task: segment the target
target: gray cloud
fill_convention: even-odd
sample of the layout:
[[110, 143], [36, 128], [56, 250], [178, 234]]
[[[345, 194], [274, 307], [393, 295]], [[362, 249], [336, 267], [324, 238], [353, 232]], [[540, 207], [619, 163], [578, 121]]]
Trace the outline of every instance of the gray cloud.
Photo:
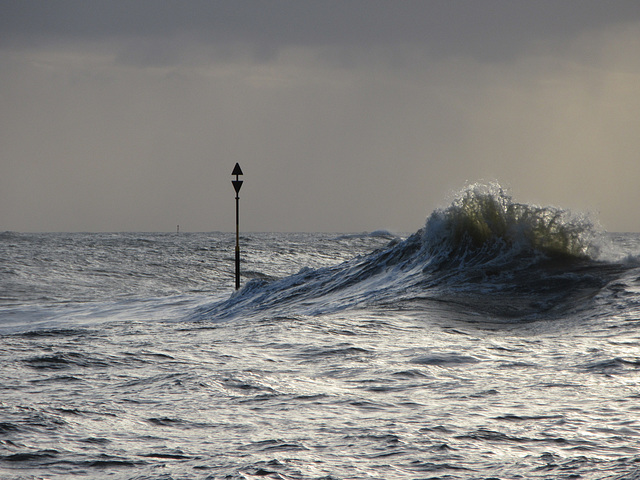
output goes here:
[[417, 230], [431, 210], [467, 181], [498, 179], [512, 188], [516, 198], [598, 212], [607, 229], [635, 230], [640, 223], [637, 155], [640, 124], [640, 5], [635, 2], [548, 1], [336, 2], [160, 2], [3, 2], [0, 30], [0, 230], [174, 230], [231, 230], [233, 226], [231, 170], [238, 161], [246, 172], [242, 195], [243, 229], [353, 231], [386, 228], [402, 231]]
[[34, 44], [81, 41], [94, 42], [112, 38], [149, 39], [165, 39], [161, 49], [170, 44], [171, 39], [186, 37], [222, 48], [235, 44], [248, 45], [257, 57], [267, 57], [285, 47], [368, 47], [416, 44], [434, 56], [458, 55], [497, 60], [514, 56], [537, 41], [557, 40], [573, 36], [584, 31], [622, 22], [630, 22], [640, 18], [640, 4], [633, 0], [618, 0], [611, 2], [596, 0], [490, 0], [480, 1], [458, 0], [406, 0], [398, 3], [385, 0], [329, 0], [320, 2], [300, 0], [243, 0], [221, 1], [193, 0], [186, 2], [171, 0], [104, 1], [64, 0], [53, 2], [16, 0], [3, 2], [0, 28], [2, 43], [23, 42]]

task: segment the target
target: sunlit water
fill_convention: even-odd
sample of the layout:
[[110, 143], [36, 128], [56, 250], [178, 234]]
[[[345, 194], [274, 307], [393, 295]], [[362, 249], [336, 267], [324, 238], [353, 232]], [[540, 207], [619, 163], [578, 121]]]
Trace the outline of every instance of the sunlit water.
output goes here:
[[598, 258], [532, 256], [507, 239], [497, 247], [482, 239], [480, 250], [453, 248], [434, 241], [435, 222], [448, 212], [439, 211], [424, 230], [411, 236], [307, 234], [242, 234], [244, 290], [233, 293], [233, 234], [0, 234], [0, 477], [10, 479], [244, 479], [436, 479], [539, 478], [640, 479], [640, 271], [635, 255], [640, 254], [640, 234], [605, 235]]

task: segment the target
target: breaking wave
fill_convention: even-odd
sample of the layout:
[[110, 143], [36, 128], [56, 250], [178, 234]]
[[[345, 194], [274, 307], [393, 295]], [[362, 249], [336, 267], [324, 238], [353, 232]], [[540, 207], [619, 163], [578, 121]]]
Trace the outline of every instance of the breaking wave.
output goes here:
[[589, 218], [558, 208], [518, 203], [497, 183], [487, 185], [477, 184], [467, 187], [459, 193], [448, 207], [436, 210], [428, 217], [425, 227], [404, 240], [394, 239], [384, 248], [335, 266], [315, 270], [306, 268], [294, 275], [274, 281], [253, 280], [228, 300], [204, 308], [198, 312], [199, 318], [211, 319], [250, 315], [255, 312], [285, 315], [292, 313], [314, 315], [361, 307], [410, 305], [413, 309], [435, 302], [503, 318], [535, 319], [538, 314], [565, 311], [591, 298], [625, 267], [619, 265], [598, 261], [601, 235]]
[[599, 250], [595, 242], [598, 235], [593, 223], [588, 217], [576, 215], [567, 210], [551, 207], [544, 207], [514, 202], [501, 186], [495, 183], [490, 185], [476, 184], [468, 187], [459, 194], [448, 208], [434, 211], [428, 219], [425, 228], [425, 241], [434, 254], [442, 250], [450, 255], [464, 256], [471, 252], [512, 250], [515, 254], [526, 254], [535, 253], [551, 257], [578, 258], [595, 258]]

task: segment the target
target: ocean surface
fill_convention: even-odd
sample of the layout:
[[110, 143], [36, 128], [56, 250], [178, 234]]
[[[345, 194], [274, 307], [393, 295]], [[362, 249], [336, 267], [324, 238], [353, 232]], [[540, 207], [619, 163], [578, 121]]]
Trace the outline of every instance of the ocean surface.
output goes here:
[[456, 195], [448, 206], [435, 210], [414, 233], [311, 234], [241, 233], [242, 289], [234, 291], [234, 233], [0, 233], [0, 479], [640, 479], [640, 235], [600, 232], [587, 217], [556, 208], [517, 203], [497, 185], [473, 185]]

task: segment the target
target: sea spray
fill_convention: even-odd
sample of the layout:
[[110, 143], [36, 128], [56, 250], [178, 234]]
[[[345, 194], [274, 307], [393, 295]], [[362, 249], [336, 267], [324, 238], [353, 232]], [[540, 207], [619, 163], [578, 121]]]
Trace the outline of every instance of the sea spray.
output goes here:
[[581, 259], [594, 258], [598, 255], [598, 247], [595, 240], [598, 236], [594, 223], [588, 216], [575, 214], [568, 210], [548, 206], [543, 207], [515, 202], [505, 189], [495, 182], [488, 184], [473, 184], [462, 190], [455, 198], [449, 207], [435, 210], [427, 220], [424, 232], [424, 240], [431, 252], [441, 254], [444, 247], [450, 255], [459, 255], [482, 250], [501, 251], [512, 249], [514, 253], [521, 254], [537, 253], [556, 258], [560, 257]]

